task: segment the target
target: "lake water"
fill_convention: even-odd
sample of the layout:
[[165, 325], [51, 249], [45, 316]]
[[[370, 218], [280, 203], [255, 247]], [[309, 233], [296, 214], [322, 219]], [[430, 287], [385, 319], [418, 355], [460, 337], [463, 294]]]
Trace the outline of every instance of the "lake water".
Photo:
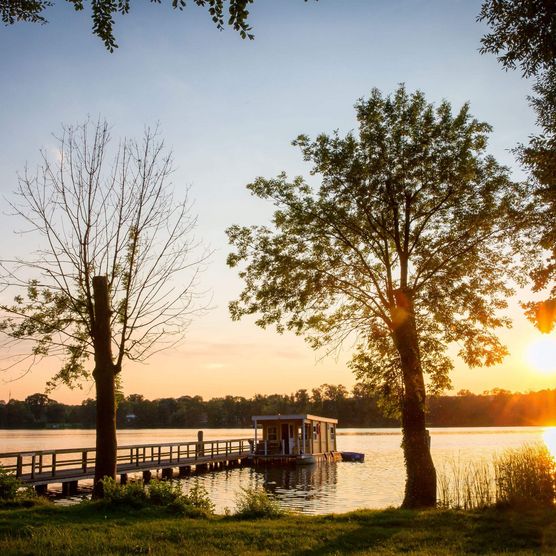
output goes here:
[[[384, 508], [402, 503], [405, 478], [403, 455], [401, 448], [401, 431], [397, 429], [338, 429], [338, 450], [362, 452], [366, 455], [364, 464], [343, 462], [284, 468], [276, 467], [263, 469], [244, 467], [195, 474], [184, 480], [186, 489], [190, 481], [197, 481], [206, 488], [219, 514], [227, 508], [233, 511], [237, 494], [242, 488], [259, 486], [275, 494], [285, 507], [312, 514], [349, 511], [360, 508]], [[544, 443], [556, 456], [556, 427], [510, 427], [506, 428], [431, 428], [431, 451], [438, 473], [451, 469], [454, 465], [464, 467], [472, 463], [482, 461], [490, 462], [494, 456], [509, 448]], [[66, 430], [0, 430], [0, 452], [91, 447], [95, 445], [95, 431], [70, 429]], [[140, 429], [118, 431], [118, 443], [122, 445], [162, 442], [196, 441], [198, 429]], [[204, 440], [218, 439], [247, 438], [252, 437], [252, 429], [209, 429], [204, 431]]]

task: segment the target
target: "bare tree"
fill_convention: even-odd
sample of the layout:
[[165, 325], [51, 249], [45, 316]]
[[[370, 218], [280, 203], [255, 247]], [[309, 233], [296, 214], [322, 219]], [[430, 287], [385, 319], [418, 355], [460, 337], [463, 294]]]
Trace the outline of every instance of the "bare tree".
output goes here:
[[63, 364], [49, 385], [64, 383], [71, 386], [92, 375], [96, 386], [97, 408], [97, 445], [95, 495], [101, 497], [103, 476], [116, 477], [116, 425], [115, 382], [125, 359], [143, 361], [155, 352], [173, 345], [182, 338], [193, 312], [198, 310], [196, 287], [198, 272], [207, 255], [191, 235], [197, 219], [191, 217], [188, 200], [176, 201], [169, 186], [173, 160], [155, 130], [147, 129], [141, 141], [124, 139], [111, 151], [111, 139], [107, 121], [63, 127], [55, 158], [41, 150], [42, 163], [34, 174], [26, 169], [18, 184], [17, 199], [11, 205], [16, 215], [25, 221], [29, 231], [40, 237], [41, 248], [30, 257], [3, 261], [6, 291], [18, 290], [12, 302], [0, 305], [3, 314], [0, 327], [10, 343], [28, 340], [30, 348], [17, 359], [20, 364], [26, 359], [30, 366], [45, 357], [58, 356]]

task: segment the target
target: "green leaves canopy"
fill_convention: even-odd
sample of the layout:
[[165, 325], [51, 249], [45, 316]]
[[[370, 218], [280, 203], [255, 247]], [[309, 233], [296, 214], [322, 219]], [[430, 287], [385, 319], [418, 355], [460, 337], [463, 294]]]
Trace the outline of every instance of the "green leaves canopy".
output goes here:
[[420, 91], [410, 95], [402, 85], [392, 96], [384, 97], [377, 89], [355, 105], [360, 133], [320, 135], [313, 141], [301, 134], [294, 142], [313, 166], [311, 184], [298, 176], [290, 181], [285, 173], [274, 179], [258, 178], [247, 186], [259, 198], [271, 200], [276, 207], [272, 226], [230, 227], [227, 232], [234, 250], [227, 259], [231, 267], [240, 266], [245, 287], [238, 299], [229, 304], [233, 319], [258, 313], [257, 324], [305, 335], [312, 347], [334, 349], [353, 333], [358, 340], [353, 365], [359, 377], [368, 376], [375, 386], [388, 384], [389, 391], [403, 387], [393, 379], [399, 371], [399, 357], [391, 336], [403, 315], [395, 300], [396, 292], [407, 290], [413, 295], [423, 368], [438, 388], [447, 386], [451, 363], [445, 354], [448, 345], [457, 341], [460, 356], [471, 366], [497, 364], [507, 352], [492, 331], [510, 322], [497, 314], [511, 293], [510, 278], [517, 279], [510, 239], [515, 217], [526, 199], [519, 186], [509, 180], [507, 170], [484, 152], [490, 126], [471, 117], [467, 104], [455, 116], [447, 101], [434, 108]]
[[[247, 22], [249, 13], [247, 8], [254, 0], [228, 0], [228, 15], [225, 14], [225, 0], [192, 0], [193, 4], [202, 7], [208, 7], [209, 15], [218, 29], [222, 30], [225, 24], [229, 25], [244, 38], [254, 39], [254, 35], [250, 32], [251, 28]], [[106, 48], [112, 53], [117, 46], [113, 30], [114, 24], [114, 14], [126, 15], [130, 10], [131, 6], [130, 0], [91, 0], [91, 6], [92, 28], [93, 34], [99, 37], [103, 42]], [[54, 5], [54, 1], [46, 0], [0, 0], [0, 11], [2, 22], [8, 26], [18, 21], [23, 21], [46, 24], [47, 20], [43, 14], [46, 9]], [[87, 3], [82, 0], [65, 0], [74, 6], [75, 11], [82, 11]], [[173, 9], [183, 10], [187, 4], [186, 0], [170, 0]], [[163, 0], [151, 0], [152, 3], [160, 4]]]

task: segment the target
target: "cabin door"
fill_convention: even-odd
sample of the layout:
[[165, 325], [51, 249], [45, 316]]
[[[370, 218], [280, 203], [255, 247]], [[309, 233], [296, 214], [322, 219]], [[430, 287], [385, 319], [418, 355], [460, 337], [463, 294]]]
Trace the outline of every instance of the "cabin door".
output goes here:
[[289, 428], [289, 424], [282, 424], [281, 427], [281, 438], [284, 451], [284, 454], [290, 454]]

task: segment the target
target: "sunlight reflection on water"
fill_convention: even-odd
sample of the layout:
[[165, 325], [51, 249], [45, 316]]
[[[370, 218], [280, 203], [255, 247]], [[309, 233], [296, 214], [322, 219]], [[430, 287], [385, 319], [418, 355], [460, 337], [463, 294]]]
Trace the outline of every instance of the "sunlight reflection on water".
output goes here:
[[[195, 474], [184, 480], [185, 489], [195, 480], [206, 488], [219, 514], [226, 509], [234, 510], [237, 493], [243, 488], [260, 486], [275, 494], [285, 507], [312, 514], [349, 511], [360, 508], [381, 508], [398, 505], [402, 502], [405, 479], [404, 463], [401, 447], [401, 431], [397, 429], [338, 429], [338, 449], [365, 453], [364, 464], [343, 462], [285, 468], [277, 467], [262, 469], [245, 467]], [[431, 428], [431, 451], [438, 471], [457, 462], [461, 467], [480, 460], [490, 462], [494, 456], [507, 448], [517, 448], [525, 444], [546, 443], [552, 453], [556, 455], [556, 427], [503, 427], [499, 428]], [[0, 452], [62, 448], [90, 447], [94, 445], [94, 430], [6, 431], [0, 432]], [[153, 442], [191, 441], [196, 439], [197, 429], [131, 430], [118, 431], [119, 445], [139, 444]], [[205, 429], [205, 440], [252, 437], [252, 429]]]
[[544, 431], [543, 436], [543, 440], [551, 454], [556, 459], [556, 427], [547, 427]]

